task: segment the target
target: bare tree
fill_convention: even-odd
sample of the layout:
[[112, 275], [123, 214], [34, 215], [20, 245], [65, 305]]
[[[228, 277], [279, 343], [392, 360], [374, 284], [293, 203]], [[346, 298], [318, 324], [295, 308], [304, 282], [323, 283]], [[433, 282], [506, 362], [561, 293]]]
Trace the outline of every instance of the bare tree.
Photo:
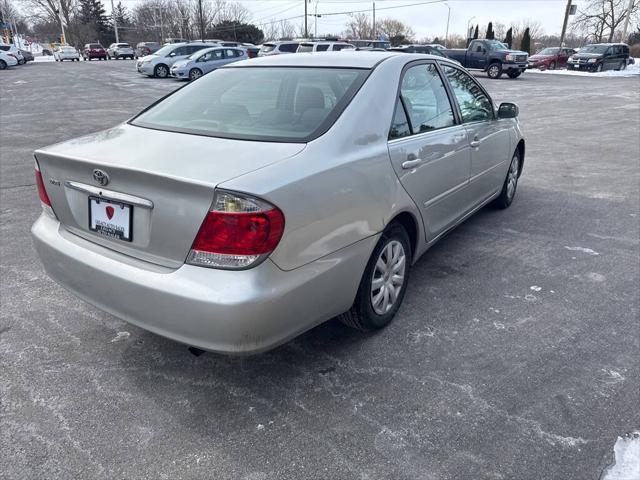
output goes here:
[[347, 30], [343, 33], [347, 38], [358, 39], [367, 39], [372, 38], [374, 34], [373, 30], [372, 19], [368, 14], [362, 12], [360, 13], [356, 13], [349, 15], [350, 19], [347, 23]]
[[[572, 25], [572, 30], [586, 34], [589, 37], [593, 37], [594, 41], [599, 42], [607, 41], [612, 42], [618, 28], [622, 26], [628, 15], [628, 6], [629, 2], [626, 0], [589, 0], [584, 7], [580, 9], [578, 14]], [[640, 3], [636, 1], [632, 3], [631, 16], [635, 15], [640, 7]]]
[[379, 21], [376, 26], [376, 30], [386, 36], [392, 44], [397, 45], [402, 43], [411, 42], [415, 34], [413, 30], [406, 24], [398, 20], [389, 18], [386, 18]]

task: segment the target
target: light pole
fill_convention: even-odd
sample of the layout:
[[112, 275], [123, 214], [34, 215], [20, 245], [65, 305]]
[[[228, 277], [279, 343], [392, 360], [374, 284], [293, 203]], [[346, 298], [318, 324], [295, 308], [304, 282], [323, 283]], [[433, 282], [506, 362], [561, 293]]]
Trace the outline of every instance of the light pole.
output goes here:
[[317, 20], [319, 16], [317, 13], [317, 9], [319, 0], [316, 0], [314, 12], [314, 18], [315, 16], [314, 23], [314, 38], [317, 38]]
[[60, 0], [59, 3], [59, 7], [58, 14], [60, 22], [61, 28], [62, 37], [61, 38], [61, 42], [62, 44], [66, 44], [66, 38], [62, 13], [62, 0]]
[[470, 27], [471, 21], [475, 19], [476, 17], [474, 16], [470, 18], [467, 23], [467, 39], [471, 38], [470, 29]]
[[113, 21], [114, 25], [115, 37], [116, 43], [119, 43], [119, 37], [117, 19], [116, 12], [115, 12], [113, 0], [111, 0], [112, 16]]
[[446, 26], [445, 42], [445, 47], [448, 48], [448, 41], [449, 25], [450, 21], [451, 7], [446, 3], [443, 4], [448, 8], [447, 27]]

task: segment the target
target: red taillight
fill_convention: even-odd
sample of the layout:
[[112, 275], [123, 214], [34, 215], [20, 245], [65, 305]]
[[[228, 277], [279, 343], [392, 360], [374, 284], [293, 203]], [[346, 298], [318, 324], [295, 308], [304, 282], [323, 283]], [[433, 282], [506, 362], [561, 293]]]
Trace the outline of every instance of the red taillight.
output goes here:
[[194, 241], [187, 261], [191, 264], [219, 268], [247, 268], [274, 250], [281, 239], [284, 229], [284, 216], [279, 209], [261, 200], [241, 194], [226, 192], [217, 192], [213, 207], [207, 214]]
[[41, 172], [36, 161], [35, 166], [35, 175], [37, 188], [40, 200], [42, 204], [48, 207], [52, 207], [51, 203], [45, 188], [44, 183]]

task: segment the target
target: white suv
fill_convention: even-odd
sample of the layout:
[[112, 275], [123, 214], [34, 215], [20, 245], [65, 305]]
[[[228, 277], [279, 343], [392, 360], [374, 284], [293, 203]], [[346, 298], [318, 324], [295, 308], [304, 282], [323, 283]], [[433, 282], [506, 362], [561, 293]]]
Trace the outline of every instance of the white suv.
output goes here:
[[304, 42], [300, 44], [296, 53], [315, 52], [334, 51], [347, 50], [351, 50], [355, 49], [355, 46], [351, 44], [343, 42], [321, 41], [315, 42]]
[[274, 55], [296, 53], [299, 46], [301, 42], [295, 41], [281, 41], [277, 42], [272, 42], [263, 44], [258, 53], [258, 57], [265, 56], [269, 56]]
[[125, 58], [134, 59], [135, 53], [132, 47], [127, 43], [113, 43], [108, 47], [107, 52], [107, 59], [116, 58], [114, 59]]

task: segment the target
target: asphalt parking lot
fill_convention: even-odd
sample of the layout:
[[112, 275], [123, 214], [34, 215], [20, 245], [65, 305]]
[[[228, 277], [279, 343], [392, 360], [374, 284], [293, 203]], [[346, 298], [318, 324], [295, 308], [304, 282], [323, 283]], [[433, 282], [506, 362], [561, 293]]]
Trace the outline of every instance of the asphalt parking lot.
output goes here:
[[1, 217], [0, 328], [0, 478], [301, 479], [474, 479], [597, 480], [612, 459], [616, 437], [640, 427], [639, 307], [640, 89], [638, 78], [591, 78], [525, 73], [518, 81], [480, 78], [497, 100], [517, 101], [527, 142], [525, 167], [515, 202], [508, 211], [483, 210], [430, 250], [416, 265], [403, 307], [391, 327], [375, 334], [357, 333], [332, 320], [268, 354], [245, 358], [190, 354], [184, 346], [145, 332], [80, 301], [46, 277], [32, 246], [28, 229], [41, 212], [33, 178], [33, 149], [120, 123], [181, 83], [138, 76], [132, 61], [31, 64], [2, 72], [0, 106], [0, 213]]

